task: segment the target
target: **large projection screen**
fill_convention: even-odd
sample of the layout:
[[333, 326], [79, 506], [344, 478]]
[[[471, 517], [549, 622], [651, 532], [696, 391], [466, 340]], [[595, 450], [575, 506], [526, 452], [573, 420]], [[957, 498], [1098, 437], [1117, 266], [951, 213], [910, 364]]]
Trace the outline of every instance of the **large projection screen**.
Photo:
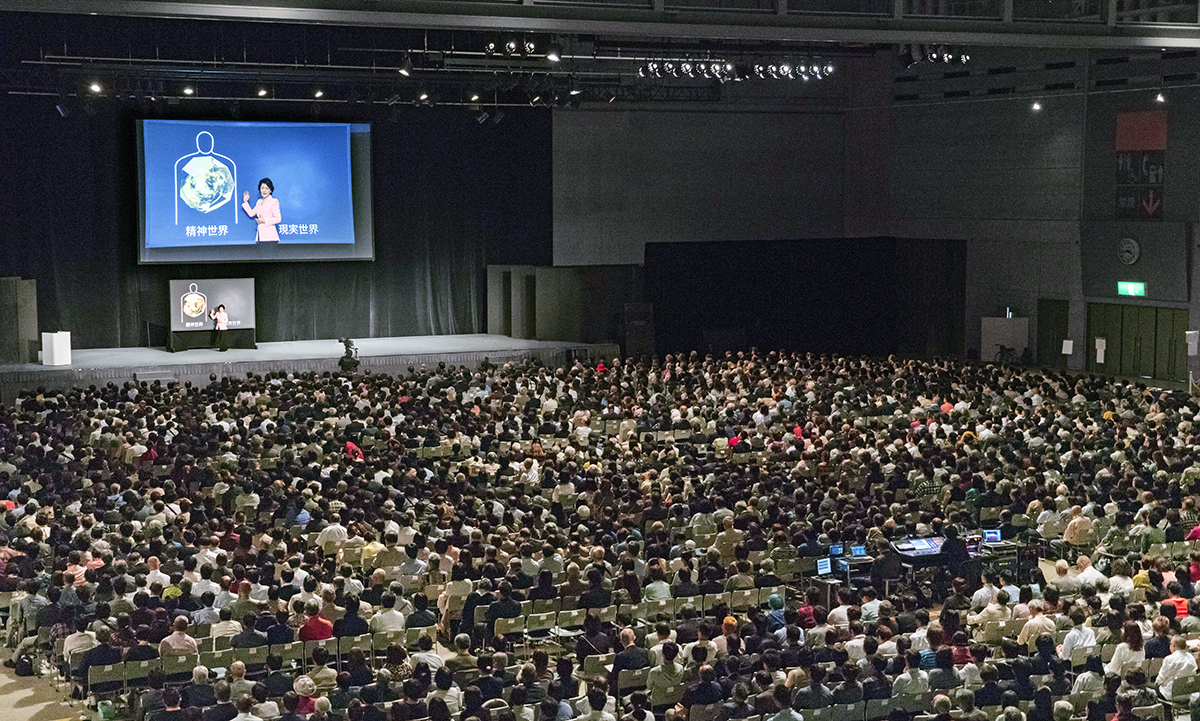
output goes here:
[[332, 123], [201, 121], [197, 120], [137, 120], [139, 189], [139, 262], [168, 263], [333, 260], [369, 260], [373, 258], [369, 125]]

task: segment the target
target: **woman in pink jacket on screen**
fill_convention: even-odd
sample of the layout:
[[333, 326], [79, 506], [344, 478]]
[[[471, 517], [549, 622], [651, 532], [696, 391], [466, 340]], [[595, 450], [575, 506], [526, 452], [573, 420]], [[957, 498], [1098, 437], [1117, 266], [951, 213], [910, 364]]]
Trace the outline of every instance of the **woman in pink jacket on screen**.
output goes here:
[[276, 242], [280, 241], [276, 225], [281, 221], [281, 217], [279, 201], [272, 196], [274, 189], [272, 181], [268, 178], [263, 178], [259, 185], [259, 190], [262, 197], [257, 201], [255, 207], [251, 208], [248, 202], [250, 193], [244, 190], [244, 200], [242, 207], [250, 217], [256, 218], [258, 225], [256, 242]]

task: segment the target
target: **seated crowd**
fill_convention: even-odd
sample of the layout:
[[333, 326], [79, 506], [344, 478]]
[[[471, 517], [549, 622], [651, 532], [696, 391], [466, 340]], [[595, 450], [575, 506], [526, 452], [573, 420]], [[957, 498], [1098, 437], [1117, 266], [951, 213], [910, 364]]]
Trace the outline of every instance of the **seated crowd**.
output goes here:
[[[90, 686], [90, 669], [164, 659], [135, 683], [120, 682], [131, 715], [152, 721], [255, 721], [344, 718], [354, 721], [554, 721], [800, 719], [823, 709], [849, 707], [838, 719], [911, 718], [1023, 721], [1135, 719], [1145, 707], [1180, 701], [1176, 684], [1197, 674], [1188, 634], [1200, 634], [1200, 555], [1184, 544], [1200, 538], [1193, 484], [1200, 471], [1196, 416], [1189, 399], [1106, 378], [941, 360], [931, 362], [749, 353], [549, 368], [533, 363], [411, 369], [407, 376], [287, 374], [211, 379], [210, 384], [142, 384], [28, 394], [0, 415], [0, 591], [12, 593], [7, 629], [13, 668], [43, 656], [85, 695], [114, 690]], [[1062, 559], [1048, 582], [1037, 570], [981, 568], [964, 543], [983, 526]], [[804, 579], [807, 563], [840, 543], [869, 546], [876, 560], [830, 600]], [[944, 536], [942, 565], [924, 574], [907, 575], [891, 541]], [[204, 667], [206, 653], [261, 647], [261, 663]], [[554, 627], [525, 633], [508, 622], [548, 608], [559, 613]], [[171, 676], [166, 659], [188, 658], [184, 679]]]

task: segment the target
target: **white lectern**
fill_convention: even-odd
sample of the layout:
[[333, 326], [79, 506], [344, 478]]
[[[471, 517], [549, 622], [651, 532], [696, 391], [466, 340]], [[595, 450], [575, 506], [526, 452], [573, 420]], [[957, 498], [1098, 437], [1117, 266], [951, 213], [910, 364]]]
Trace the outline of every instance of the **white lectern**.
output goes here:
[[46, 366], [59, 366], [71, 364], [71, 333], [65, 332], [47, 333], [41, 333], [42, 347], [42, 364]]

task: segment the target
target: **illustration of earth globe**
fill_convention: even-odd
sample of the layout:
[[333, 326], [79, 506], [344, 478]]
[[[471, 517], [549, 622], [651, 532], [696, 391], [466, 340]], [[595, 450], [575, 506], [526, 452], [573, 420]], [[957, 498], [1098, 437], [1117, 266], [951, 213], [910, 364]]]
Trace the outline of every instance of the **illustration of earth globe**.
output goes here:
[[180, 189], [180, 197], [186, 205], [200, 212], [208, 213], [222, 206], [234, 196], [234, 179], [229, 167], [209, 155], [193, 157], [183, 168], [186, 176]]

